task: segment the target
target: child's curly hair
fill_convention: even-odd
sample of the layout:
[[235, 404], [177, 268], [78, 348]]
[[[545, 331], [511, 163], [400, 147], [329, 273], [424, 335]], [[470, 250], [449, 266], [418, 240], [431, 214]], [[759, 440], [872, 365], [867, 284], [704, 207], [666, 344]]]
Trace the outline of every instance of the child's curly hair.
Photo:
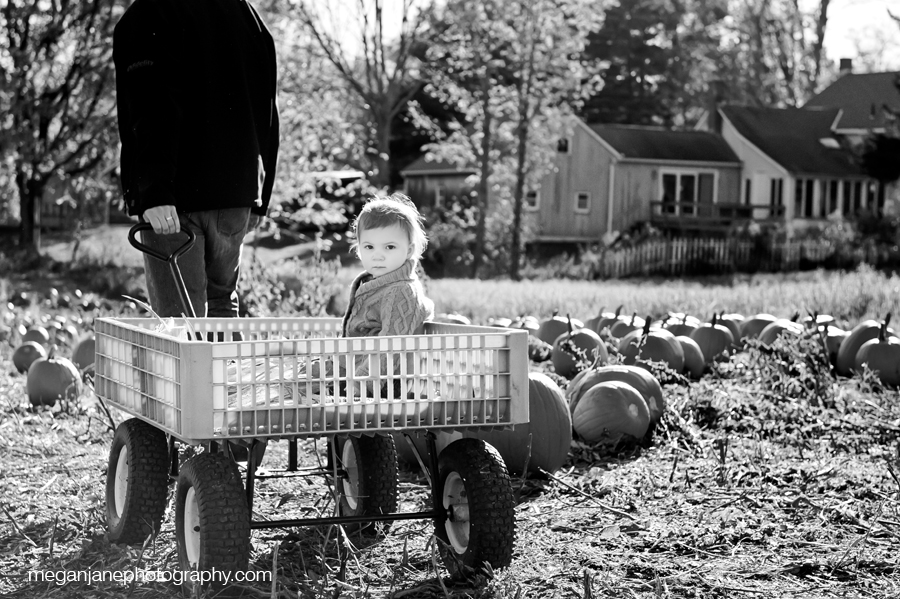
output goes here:
[[388, 196], [376, 196], [367, 201], [364, 205], [361, 212], [353, 222], [352, 229], [356, 239], [352, 245], [355, 252], [358, 248], [359, 231], [388, 227], [399, 224], [406, 232], [412, 249], [411, 258], [419, 260], [424, 252], [428, 243], [425, 231], [423, 218], [409, 197], [401, 193], [394, 193]]

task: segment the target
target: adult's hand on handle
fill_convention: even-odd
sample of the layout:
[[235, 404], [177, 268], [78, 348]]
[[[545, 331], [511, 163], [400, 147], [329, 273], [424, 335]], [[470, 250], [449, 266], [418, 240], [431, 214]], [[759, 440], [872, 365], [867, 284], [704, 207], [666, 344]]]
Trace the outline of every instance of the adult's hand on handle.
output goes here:
[[180, 223], [176, 209], [174, 205], [164, 205], [147, 209], [143, 214], [144, 220], [152, 226], [155, 233], [160, 234], [174, 234], [180, 232]]

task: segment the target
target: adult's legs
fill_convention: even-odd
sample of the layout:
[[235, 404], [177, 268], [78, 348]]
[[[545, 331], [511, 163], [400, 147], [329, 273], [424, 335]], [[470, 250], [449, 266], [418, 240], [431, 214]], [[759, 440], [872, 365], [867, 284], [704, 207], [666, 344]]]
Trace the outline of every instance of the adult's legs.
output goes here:
[[239, 303], [236, 289], [240, 271], [243, 240], [247, 232], [250, 219], [250, 208], [232, 208], [201, 213], [205, 221], [206, 299], [208, 306], [207, 316], [212, 317], [239, 317]]

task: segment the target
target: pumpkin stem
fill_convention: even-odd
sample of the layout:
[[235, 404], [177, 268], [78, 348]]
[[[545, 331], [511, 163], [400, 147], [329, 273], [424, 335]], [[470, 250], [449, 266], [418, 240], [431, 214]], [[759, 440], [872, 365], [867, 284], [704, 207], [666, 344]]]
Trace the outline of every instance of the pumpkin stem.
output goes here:
[[635, 311], [634, 310], [631, 321], [631, 325], [634, 325], [636, 318], [637, 312]]
[[605, 306], [600, 305], [602, 306], [598, 312], [598, 318], [602, 318], [603, 316], [603, 311], [605, 307]]
[[879, 342], [885, 342], [887, 339], [887, 331], [889, 323], [891, 319], [891, 313], [888, 313], [883, 321], [882, 325], [879, 330], [879, 334], [878, 336]]
[[57, 345], [53, 344], [50, 349], [48, 353], [47, 359], [48, 361], [54, 358], [57, 349]]
[[620, 314], [622, 309], [623, 309], [624, 305], [621, 305], [617, 307], [614, 314], [617, 319], [619, 315]]
[[711, 323], [712, 326], [715, 327], [717, 323], [717, 314], [714, 312]]
[[552, 311], [551, 318], [557, 316], [559, 312], [559, 309], [557, 308]]
[[573, 331], [572, 330], [572, 325], [571, 318], [569, 313], [566, 314], [567, 324], [567, 339], [570, 339]]
[[686, 324], [686, 320], [688, 316], [688, 314], [686, 313], [684, 313], [682, 319], [682, 324]]
[[798, 310], [797, 312], [796, 310], [790, 319], [791, 322], [796, 322], [798, 319], [800, 315], [800, 311]]

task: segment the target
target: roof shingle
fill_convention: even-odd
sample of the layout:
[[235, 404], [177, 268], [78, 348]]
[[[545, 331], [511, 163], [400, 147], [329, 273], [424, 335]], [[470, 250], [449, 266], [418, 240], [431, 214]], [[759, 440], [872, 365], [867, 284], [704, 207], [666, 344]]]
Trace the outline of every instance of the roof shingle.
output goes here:
[[824, 138], [833, 139], [831, 127], [839, 113], [838, 109], [763, 108], [740, 106], [724, 106], [719, 109], [740, 134], [763, 152], [792, 173], [811, 175], [840, 176], [862, 176], [862, 172], [849, 153], [844, 150], [826, 147], [820, 140]]
[[881, 107], [885, 106], [896, 112], [900, 112], [900, 89], [896, 86], [900, 78], [900, 72], [848, 74], [841, 77], [810, 100], [803, 108], [839, 108], [843, 111], [836, 126], [837, 129], [859, 129], [880, 128], [884, 126], [884, 113]]
[[656, 127], [602, 124], [594, 124], [589, 127], [626, 158], [632, 158], [656, 160], [739, 163], [739, 158], [721, 136], [707, 131], [687, 130], [672, 130]]

